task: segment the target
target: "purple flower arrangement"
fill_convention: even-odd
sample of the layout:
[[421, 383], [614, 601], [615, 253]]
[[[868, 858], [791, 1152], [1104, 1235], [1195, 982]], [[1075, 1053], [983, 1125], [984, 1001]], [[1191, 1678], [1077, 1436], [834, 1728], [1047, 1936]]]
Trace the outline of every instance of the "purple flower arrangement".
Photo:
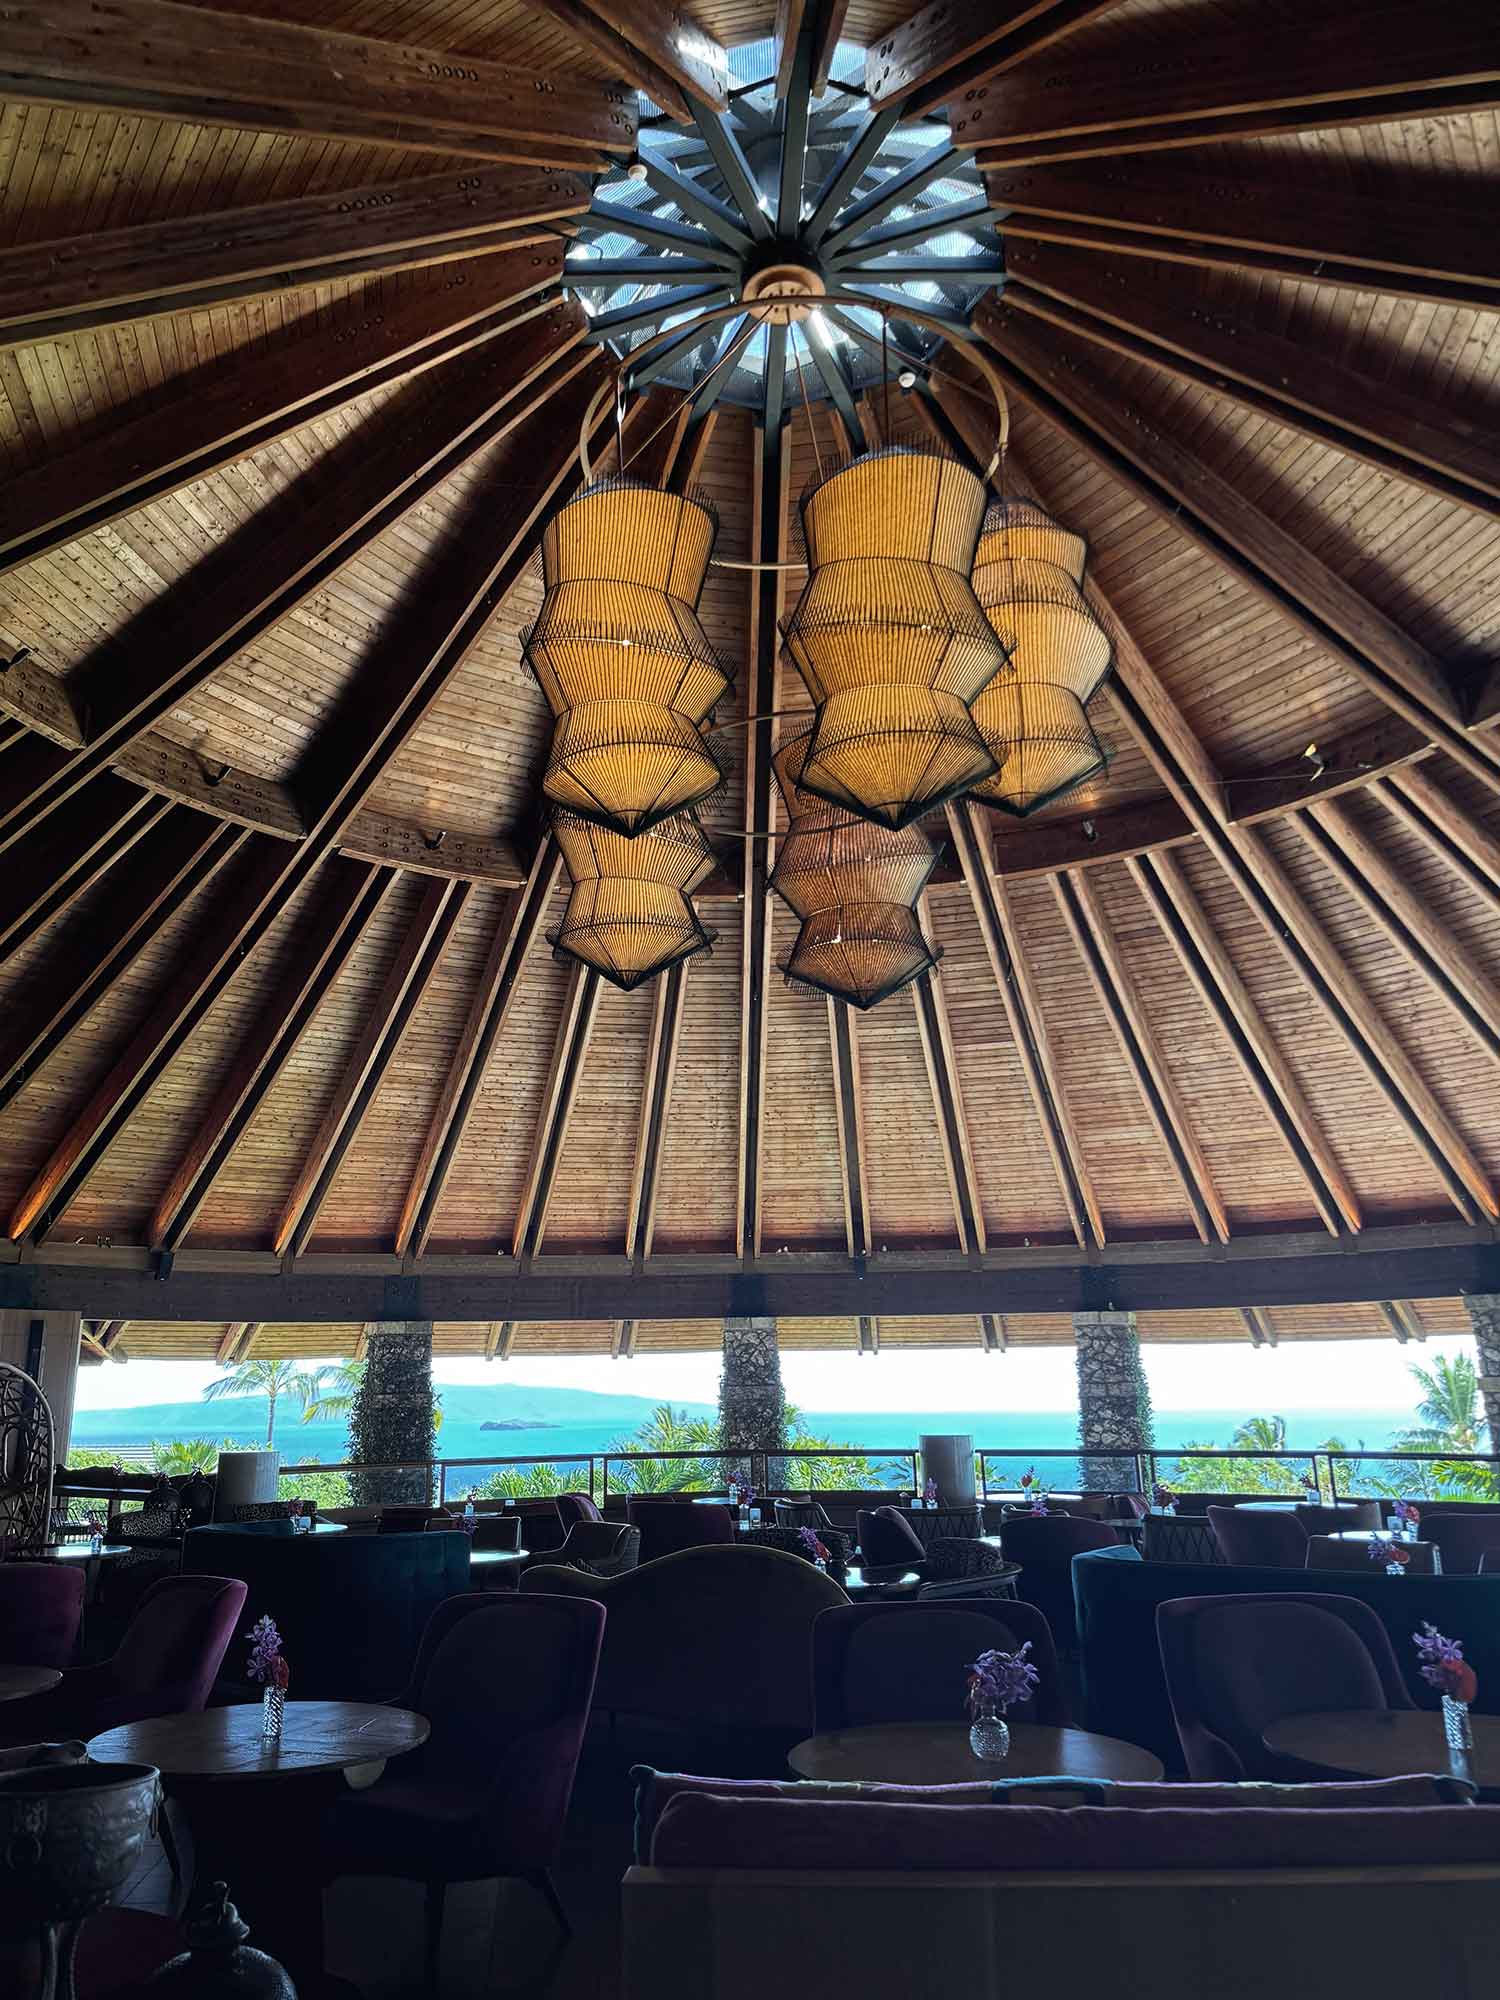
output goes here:
[[1415, 1528], [1420, 1519], [1420, 1509], [1413, 1503], [1403, 1498], [1399, 1498], [1394, 1502], [1393, 1515], [1403, 1528]]
[[1464, 1660], [1462, 1642], [1445, 1638], [1429, 1621], [1424, 1621], [1420, 1630], [1412, 1636], [1421, 1661], [1420, 1674], [1425, 1682], [1450, 1699], [1467, 1704], [1477, 1697], [1477, 1680], [1473, 1668]]
[[828, 1562], [830, 1553], [812, 1526], [803, 1526], [799, 1532], [804, 1550], [810, 1560]]
[[246, 1670], [247, 1677], [268, 1687], [285, 1691], [289, 1683], [289, 1666], [281, 1652], [282, 1640], [277, 1627], [269, 1615], [263, 1615], [251, 1629], [249, 1636], [251, 1648]]
[[1367, 1548], [1371, 1561], [1382, 1563], [1387, 1569], [1403, 1570], [1410, 1560], [1410, 1551], [1398, 1545], [1391, 1537], [1372, 1535]]
[[1029, 1698], [1039, 1684], [1040, 1674], [1028, 1657], [1032, 1644], [1028, 1641], [1013, 1653], [993, 1649], [983, 1652], [968, 1668], [967, 1706], [971, 1717], [977, 1717], [982, 1709], [991, 1707], [1002, 1714], [1012, 1706]]
[[1174, 1491], [1163, 1482], [1157, 1482], [1153, 1485], [1151, 1496], [1153, 1506], [1162, 1511], [1171, 1511], [1176, 1507], [1177, 1497]]
[[923, 1491], [924, 1502], [929, 1506], [935, 1506], [939, 1497], [937, 1484], [934, 1478], [929, 1476], [926, 1480]]
[[748, 1508], [753, 1505], [757, 1496], [756, 1489], [752, 1486], [747, 1484], [738, 1488], [738, 1503], [741, 1508]]

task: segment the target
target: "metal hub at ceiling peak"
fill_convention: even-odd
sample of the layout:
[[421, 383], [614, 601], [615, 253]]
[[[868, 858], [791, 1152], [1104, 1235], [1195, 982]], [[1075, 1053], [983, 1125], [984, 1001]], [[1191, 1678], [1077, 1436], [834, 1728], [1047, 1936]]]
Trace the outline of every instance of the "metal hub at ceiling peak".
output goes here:
[[[813, 84], [811, 34], [803, 33], [785, 94], [776, 92], [776, 46], [768, 39], [730, 50], [729, 106], [721, 115], [700, 106], [692, 126], [675, 124], [642, 98], [638, 158], [626, 169], [601, 180], [565, 265], [565, 283], [591, 316], [591, 337], [622, 360], [627, 388], [663, 385], [690, 395], [696, 422], [718, 401], [750, 409], [774, 431], [795, 402], [818, 397], [837, 408], [855, 449], [864, 447], [858, 400], [874, 383], [925, 363], [946, 327], [965, 335], [977, 299], [1005, 282], [997, 211], [990, 207], [979, 172], [939, 120], [872, 111], [862, 85], [864, 49], [840, 42], [822, 88]], [[757, 310], [700, 323], [698, 315], [741, 303]], [[902, 302], [920, 311], [930, 324], [919, 329], [898, 317]], [[649, 342], [635, 367], [629, 357]]]

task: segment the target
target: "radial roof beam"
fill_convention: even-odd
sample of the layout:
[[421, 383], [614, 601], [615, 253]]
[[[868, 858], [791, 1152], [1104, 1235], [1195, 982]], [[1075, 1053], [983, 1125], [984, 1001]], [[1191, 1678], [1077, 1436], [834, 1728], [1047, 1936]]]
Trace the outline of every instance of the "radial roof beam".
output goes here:
[[1426, 770], [1408, 765], [1375, 782], [1370, 788], [1375, 797], [1459, 873], [1482, 899], [1495, 909], [1500, 909], [1500, 839], [1444, 791]]
[[1006, 1353], [1008, 1346], [1008, 1332], [1005, 1314], [982, 1313], [977, 1316], [980, 1344], [986, 1352]]
[[541, 1251], [548, 1212], [598, 1012], [602, 983], [599, 973], [576, 963], [569, 971], [564, 1004], [547, 1076], [542, 1106], [530, 1153], [530, 1165], [514, 1224], [511, 1253], [516, 1259], [529, 1259]]
[[1413, 1339], [1420, 1344], [1426, 1341], [1426, 1329], [1415, 1306], [1409, 1301], [1384, 1300], [1378, 1302], [1381, 1314], [1398, 1343], [1404, 1345]]
[[[946, 138], [918, 154], [908, 165], [881, 180], [876, 187], [847, 207], [837, 219], [836, 225], [824, 242], [824, 255], [832, 260], [849, 250], [896, 208], [913, 202], [934, 182], [944, 178], [965, 163], [964, 156]], [[961, 205], [970, 208], [979, 196]]]
[[[958, 1078], [957, 1062], [946, 1003], [939, 980], [929, 971], [910, 988], [943, 1156], [959, 1247], [966, 1252], [983, 1252], [987, 1247], [986, 1228], [973, 1151]], [[930, 903], [923, 897], [924, 918], [930, 927]]]
[[784, 241], [794, 241], [799, 236], [810, 125], [811, 77], [813, 63], [812, 28], [805, 20], [793, 52], [789, 88], [778, 98], [777, 115], [780, 141], [778, 182], [775, 202], [776, 232]]
[[769, 242], [775, 233], [770, 216], [761, 204], [761, 191], [732, 126], [716, 113], [699, 111], [695, 122], [714, 164], [752, 237], [759, 242]]
[[665, 285], [683, 289], [698, 285], [704, 280], [722, 278], [722, 267], [679, 256], [661, 255], [646, 257], [588, 258], [575, 256], [567, 265], [563, 274], [569, 286], [575, 289], [613, 289], [624, 284]]
[[950, 0], [934, 0], [879, 38], [866, 53], [865, 85], [876, 108], [898, 106], [907, 117], [926, 111], [1019, 63], [1118, 4], [1118, 0], [1006, 0], [984, 7], [953, 7]]
[[149, 1224], [148, 1240], [154, 1248], [175, 1251], [187, 1236], [235, 1146], [269, 1094], [333, 984], [396, 880], [395, 871], [377, 869], [365, 864], [335, 864], [326, 897], [275, 988], [258, 1009], [250, 1031], [227, 1062], [219, 1090], [198, 1123], [190, 1145], [177, 1166]]
[[580, 338], [584, 314], [572, 303], [527, 313], [513, 336], [490, 340], [465, 365], [442, 371], [400, 395], [374, 435], [362, 428], [325, 464], [286, 491], [269, 513], [220, 545], [77, 671], [81, 708], [91, 716], [87, 743], [71, 752], [36, 741], [7, 755], [8, 810], [0, 810], [0, 850], [72, 798], [77, 788], [327, 580], [481, 448], [503, 436], [545, 400], [560, 361]]
[[749, 255], [754, 242], [734, 210], [707, 193], [699, 184], [659, 161], [647, 159], [643, 162], [647, 183], [659, 194], [675, 204], [684, 214], [737, 257]]
[[172, 811], [171, 802], [106, 775], [85, 790], [64, 822], [51, 824], [17, 847], [0, 879], [7, 894], [0, 890], [0, 964], [7, 960], [61, 916]]
[[731, 269], [737, 268], [741, 253], [725, 246], [704, 230], [690, 227], [671, 218], [652, 215], [649, 210], [614, 206], [597, 195], [588, 215], [586, 233], [590, 235], [598, 231], [623, 233], [649, 246]]
[[315, 137], [497, 161], [590, 168], [635, 148], [634, 100], [616, 85], [533, 76], [511, 64], [390, 43], [364, 36], [155, 0], [115, 0], [106, 13], [40, 5], [14, 14], [5, 25], [5, 93], [11, 99], [278, 133], [300, 140]]
[[130, 412], [77, 445], [9, 478], [0, 494], [0, 571], [31, 561], [340, 407], [349, 399], [442, 363], [484, 342], [495, 328], [512, 323], [507, 309], [557, 281], [563, 272], [561, 243], [505, 251], [469, 263], [462, 288], [410, 294], [382, 304], [381, 312], [344, 324], [333, 334], [324, 326], [265, 354], [241, 351], [232, 367], [201, 380], [197, 372], [157, 393], [149, 409]]
[[1215, 1188], [1209, 1164], [1150, 1022], [1149, 1016], [1090, 880], [1081, 873], [1054, 876], [1053, 887], [1062, 914], [1112, 1026], [1152, 1122], [1182, 1186], [1196, 1231], [1204, 1242], [1230, 1240], [1227, 1212]]
[[181, 217], [0, 250], [0, 343], [20, 344], [371, 273], [425, 266], [545, 243], [559, 222], [588, 211], [590, 194], [583, 177], [564, 173], [511, 175], [490, 166], [460, 178], [452, 172], [190, 217]]
[[643, 1263], [652, 1253], [661, 1160], [674, 1085], [685, 1009], [685, 983], [689, 962], [679, 960], [654, 982], [652, 1019], [626, 1229], [626, 1251], [634, 1263]]
[[695, 102], [721, 111], [727, 104], [727, 62], [723, 48], [687, 15], [650, 0], [548, 0], [546, 11], [611, 67], [610, 73], [624, 77], [676, 122], [689, 123]]
[[1265, 1309], [1254, 1306], [1241, 1307], [1241, 1313], [1252, 1348], [1268, 1347], [1274, 1349], [1278, 1344], [1278, 1332], [1270, 1315]]
[[348, 1058], [333, 1097], [305, 1151], [301, 1167], [272, 1237], [276, 1254], [300, 1255], [314, 1234], [320, 1212], [400, 1045], [440, 966], [447, 944], [471, 891], [470, 885], [434, 880], [425, 888], [417, 911], [380, 990], [363, 1015], [364, 1024]]
[[899, 113], [879, 112], [869, 118], [856, 133], [830, 171], [815, 195], [811, 212], [803, 228], [804, 240], [813, 248], [820, 246], [899, 121]]
[[636, 301], [594, 316], [590, 320], [586, 337], [596, 344], [627, 333], [653, 329], [677, 314], [690, 311], [696, 313], [731, 302], [735, 296], [734, 288], [728, 285], [679, 289], [674, 285], [667, 293]]
[[833, 272], [849, 274], [876, 259], [917, 249], [922, 243], [960, 230], [966, 232], [993, 228], [1002, 220], [1004, 211], [992, 207], [987, 196], [977, 195], [880, 226], [836, 253], [828, 252], [828, 263]]
[[249, 1329], [250, 1322], [229, 1322], [217, 1346], [215, 1357], [216, 1363], [222, 1367], [233, 1361], [240, 1342]]
[[829, 995], [827, 1007], [847, 1250], [851, 1258], [860, 1259], [870, 1254], [871, 1234], [862, 1095], [859, 1068], [857, 1019], [847, 1004]]
[[1100, 376], [1088, 354], [1039, 333], [1031, 316], [984, 301], [976, 318], [1006, 386], [1158, 512], [1293, 622], [1313, 642], [1333, 654], [1365, 688], [1418, 727], [1494, 790], [1500, 790], [1500, 748], [1462, 727], [1456, 696], [1440, 663], [1228, 481], [1131, 406]]
[[1022, 70], [976, 97], [951, 104], [954, 142], [978, 151], [983, 164], [1011, 166], [1190, 146], [1213, 140], [1426, 116], [1494, 106], [1500, 99], [1500, 55], [1492, 10], [1471, 0], [1426, 0], [1420, 35], [1412, 35], [1409, 7], [1388, 4], [1265, 25], [1249, 36], [1238, 22], [1195, 35], [1191, 65], [1139, 63], [1110, 50], [1066, 64], [1054, 61]]
[[1431, 403], [1321, 355], [1307, 341], [1290, 339], [1220, 306], [1211, 314], [1185, 309], [1179, 289], [1146, 273], [1122, 272], [1117, 263], [1050, 246], [1023, 243], [1010, 248], [1005, 278], [1007, 301], [1054, 326], [1160, 369], [1178, 381], [1208, 388], [1319, 441], [1488, 515], [1500, 515], [1500, 455], [1477, 427], [1448, 418]]
[[497, 928], [469, 1008], [405, 1198], [396, 1236], [397, 1252], [421, 1254], [427, 1248], [449, 1174], [462, 1142], [472, 1108], [505, 1027], [525, 963], [557, 884], [562, 857], [550, 832], [540, 843], [523, 887], [512, 895], [504, 920]]
[[1489, 207], [1456, 198], [1445, 185], [1424, 200], [1297, 186], [1294, 196], [1277, 183], [1236, 180], [1234, 201], [1226, 206], [1203, 176], [1164, 161], [1111, 169], [1107, 176], [1066, 169], [996, 169], [985, 176], [990, 199], [1004, 210], [1006, 238], [1050, 241], [1120, 255], [1216, 269], [1255, 270], [1300, 281], [1500, 309], [1500, 244]]

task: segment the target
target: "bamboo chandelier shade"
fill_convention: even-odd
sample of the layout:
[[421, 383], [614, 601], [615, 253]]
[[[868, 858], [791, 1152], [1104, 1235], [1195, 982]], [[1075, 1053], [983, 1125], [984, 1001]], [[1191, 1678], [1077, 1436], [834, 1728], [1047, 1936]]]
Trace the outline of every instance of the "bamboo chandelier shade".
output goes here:
[[976, 725], [969, 706], [1006, 668], [1007, 650], [974, 594], [971, 573], [984, 517], [985, 488], [969, 468], [936, 453], [896, 447], [861, 455], [814, 483], [804, 496], [800, 515], [810, 575], [797, 605], [782, 629], [785, 644], [817, 707], [800, 783], [804, 789], [882, 826], [895, 830], [996, 773], [999, 762]]
[[1086, 716], [1085, 705], [1109, 671], [1113, 655], [1109, 637], [1081, 592], [1087, 549], [1082, 537], [1064, 528], [1031, 499], [1014, 498], [997, 503], [986, 517], [973, 571], [976, 595], [1011, 659], [1011, 674], [991, 684], [974, 703], [974, 718], [1000, 769], [975, 787], [972, 796], [989, 806], [1019, 816], [1027, 815], [1101, 770], [1105, 761], [1101, 745]]
[[930, 969], [936, 962], [914, 910], [937, 859], [937, 848], [917, 826], [889, 830], [810, 794], [800, 783], [813, 732], [809, 729], [784, 742], [772, 760], [791, 826], [780, 845], [770, 884], [801, 920], [798, 936], [781, 969], [788, 978], [841, 998], [864, 1011]]
[[524, 637], [525, 656], [556, 718], [543, 792], [554, 805], [625, 835], [636, 834], [704, 800], [722, 783], [723, 773], [700, 728], [732, 685], [701, 626], [697, 609], [718, 526], [712, 510], [698, 498], [665, 492], [629, 478], [598, 481], [575, 496], [549, 521], [541, 546], [545, 595], [537, 620]]
[[679, 815], [630, 838], [564, 810], [554, 810], [551, 823], [572, 884], [560, 926], [548, 939], [557, 955], [579, 960], [625, 991], [631, 991], [671, 965], [711, 946], [714, 937], [701, 923], [688, 897], [715, 869], [715, 856], [702, 830], [688, 814]]

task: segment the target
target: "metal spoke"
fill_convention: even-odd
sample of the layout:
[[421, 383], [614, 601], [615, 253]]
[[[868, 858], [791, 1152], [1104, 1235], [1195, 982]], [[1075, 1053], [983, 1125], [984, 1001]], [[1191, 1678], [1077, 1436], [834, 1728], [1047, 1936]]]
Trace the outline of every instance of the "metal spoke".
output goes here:
[[564, 278], [576, 288], [607, 287], [624, 283], [650, 283], [676, 287], [688, 286], [706, 279], [722, 279], [722, 267], [680, 259], [626, 258], [615, 259], [584, 259], [576, 263], [564, 262]]
[[829, 395], [843, 422], [853, 451], [858, 454], [866, 449], [866, 441], [856, 410], [851, 389], [833, 344], [814, 318], [810, 318], [802, 327], [808, 350]]
[[820, 244], [836, 220], [838, 212], [853, 191], [899, 119], [899, 111], [888, 111], [875, 115], [852, 141], [820, 189], [804, 231], [805, 240], [814, 247]]
[[891, 175], [851, 207], [827, 243], [830, 254], [835, 254], [896, 207], [920, 194], [928, 185], [949, 175], [966, 158], [947, 138], [918, 156], [904, 168]]
[[679, 337], [653, 350], [649, 357], [636, 368], [632, 368], [628, 360], [625, 364], [626, 379], [632, 388], [641, 389], [667, 372], [707, 342], [716, 339], [717, 329], [712, 327], [693, 326], [685, 329]]
[[658, 326], [664, 320], [684, 310], [700, 310], [727, 303], [735, 297], [735, 287], [725, 285], [636, 302], [594, 317], [590, 325], [587, 338], [594, 340], [607, 339], [624, 333]]
[[1005, 281], [1005, 272], [980, 260], [934, 258], [928, 262], [916, 259], [845, 266], [842, 282], [862, 287], [879, 281], [901, 284], [939, 279], [957, 279], [984, 289], [1002, 287]]
[[676, 203], [682, 210], [728, 248], [742, 257], [752, 248], [752, 240], [733, 211], [694, 183], [665, 166], [648, 160], [645, 164], [645, 179], [656, 191]]
[[732, 269], [739, 262], [735, 255], [701, 230], [690, 228], [669, 218], [657, 217], [636, 210], [613, 209], [597, 199], [583, 222], [631, 237], [644, 244], [691, 254], [699, 260]]
[[799, 35], [790, 84], [782, 107], [780, 168], [776, 216], [778, 234], [788, 242], [799, 235], [807, 149], [813, 44], [811, 31], [805, 26]]
[[726, 121], [703, 109], [698, 109], [695, 121], [732, 200], [736, 203], [751, 234], [758, 241], [769, 241], [773, 235], [771, 220], [760, 205], [760, 194], [751, 169], [734, 132]]
[[873, 231], [861, 241], [834, 252], [832, 237], [824, 247], [829, 260], [836, 269], [866, 261], [894, 249], [905, 249], [957, 229], [971, 230], [986, 227], [1000, 220], [1005, 212], [990, 207], [985, 196], [977, 195], [973, 199], [929, 210]]

